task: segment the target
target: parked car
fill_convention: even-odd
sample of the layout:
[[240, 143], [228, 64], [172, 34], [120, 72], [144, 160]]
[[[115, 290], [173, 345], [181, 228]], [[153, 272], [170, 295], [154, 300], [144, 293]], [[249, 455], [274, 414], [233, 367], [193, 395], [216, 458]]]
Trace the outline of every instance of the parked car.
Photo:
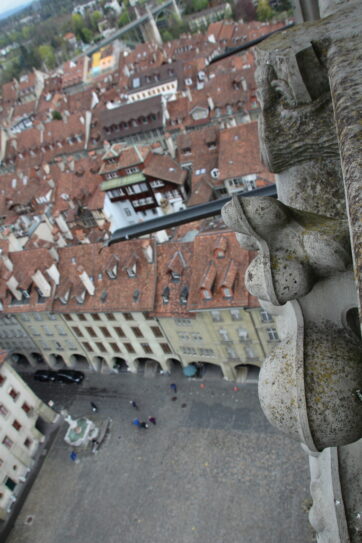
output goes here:
[[49, 370], [37, 370], [34, 375], [33, 378], [38, 381], [45, 382], [53, 382], [57, 380], [57, 374], [55, 371]]
[[56, 380], [65, 383], [75, 383], [79, 384], [83, 381], [85, 376], [83, 372], [77, 370], [65, 369], [61, 369], [56, 372]]

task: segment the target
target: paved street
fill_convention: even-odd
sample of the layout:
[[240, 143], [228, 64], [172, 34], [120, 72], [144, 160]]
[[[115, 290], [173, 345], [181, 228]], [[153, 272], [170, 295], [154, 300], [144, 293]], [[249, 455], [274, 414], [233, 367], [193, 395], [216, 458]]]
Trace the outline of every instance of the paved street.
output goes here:
[[[298, 444], [276, 432], [265, 419], [259, 407], [256, 384], [240, 385], [239, 391], [233, 392], [233, 384], [220, 380], [205, 381], [206, 387], [201, 390], [199, 381], [161, 376], [151, 379], [125, 374], [103, 376], [94, 374], [87, 377], [82, 386], [36, 383], [33, 388], [47, 400], [52, 398], [58, 406], [68, 406], [73, 415], [92, 415], [89, 403], [90, 398], [99, 406], [98, 420], [112, 417], [111, 433], [96, 455], [83, 456], [77, 465], [69, 459], [70, 448], [63, 442], [65, 426], [60, 431], [6, 543], [258, 543], [308, 543], [314, 541], [307, 519], [306, 506], [309, 500], [307, 459]], [[157, 425], [142, 431], [131, 424], [136, 415], [145, 420], [150, 416], [157, 417]], [[170, 382], [178, 384], [177, 399], [173, 402]], [[130, 406], [130, 399], [135, 399], [140, 405], [139, 413]], [[34, 516], [31, 526], [24, 523], [28, 515]]]

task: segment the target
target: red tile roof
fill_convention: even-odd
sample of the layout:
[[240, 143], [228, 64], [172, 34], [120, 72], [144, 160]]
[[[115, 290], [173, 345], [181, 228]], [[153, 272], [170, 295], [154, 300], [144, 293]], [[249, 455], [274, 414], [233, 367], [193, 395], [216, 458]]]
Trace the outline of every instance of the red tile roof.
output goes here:
[[[194, 243], [194, 255], [198, 255], [193, 260], [188, 309], [192, 311], [206, 309], [211, 309], [233, 307], [253, 307], [258, 305], [257, 300], [250, 295], [246, 289], [244, 279], [245, 271], [252, 259], [251, 253], [241, 248], [236, 239], [234, 232], [215, 232], [196, 235]], [[215, 257], [214, 248], [216, 243], [220, 243], [220, 234], [226, 241], [225, 257], [221, 258]], [[225, 287], [232, 289], [232, 298], [226, 298], [223, 291]], [[212, 295], [210, 301], [203, 296], [203, 289], [210, 290]]]

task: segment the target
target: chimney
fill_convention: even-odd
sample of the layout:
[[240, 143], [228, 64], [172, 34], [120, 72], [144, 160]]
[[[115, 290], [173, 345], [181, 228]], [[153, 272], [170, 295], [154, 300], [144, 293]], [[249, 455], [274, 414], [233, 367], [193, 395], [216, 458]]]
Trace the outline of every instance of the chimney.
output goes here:
[[1, 257], [4, 264], [7, 269], [11, 272], [13, 271], [13, 267], [14, 267], [12, 262], [8, 256], [7, 254], [2, 254]]
[[54, 248], [50, 248], [49, 251], [50, 256], [51, 256], [54, 261], [59, 262], [59, 255], [56, 249]]
[[51, 293], [51, 287], [41, 271], [39, 270], [38, 269], [32, 277], [32, 279], [38, 288], [45, 297], [49, 297]]
[[65, 220], [62, 216], [62, 215], [57, 216], [59, 217], [55, 217], [55, 221], [58, 226], [60, 230], [65, 236], [68, 239], [73, 239], [73, 236]]
[[172, 138], [170, 134], [168, 133], [166, 134], [165, 135], [165, 140], [167, 148], [168, 151], [172, 158], [175, 158], [176, 152], [174, 143]]
[[6, 284], [8, 288], [15, 298], [19, 301], [22, 299], [22, 294], [18, 288], [17, 288], [19, 284], [15, 277], [12, 275], [8, 281], [7, 280]]
[[87, 291], [91, 296], [93, 296], [95, 292], [95, 287], [92, 281], [87, 273], [82, 266], [78, 266], [77, 271], [79, 275], [79, 277]]
[[148, 263], [151, 264], [153, 263], [153, 249], [150, 241], [146, 240], [142, 243], [142, 249], [145, 257]]
[[207, 99], [209, 107], [211, 111], [214, 110], [214, 103], [213, 99], [209, 94], [207, 98]]
[[192, 102], [192, 96], [191, 91], [189, 87], [187, 87], [186, 92], [186, 94], [190, 102]]
[[[57, 264], [52, 264], [46, 271], [50, 278], [54, 281], [55, 285], [59, 285], [60, 279], [60, 274], [57, 266], [55, 265]], [[56, 252], [56, 249], [52, 248], [49, 252], [54, 251]]]
[[242, 88], [245, 92], [246, 90], [247, 92], [248, 88], [247, 82], [245, 78], [243, 78], [241, 82], [242, 84]]
[[44, 164], [43, 167], [43, 169], [48, 176], [50, 172], [50, 169], [49, 164]]

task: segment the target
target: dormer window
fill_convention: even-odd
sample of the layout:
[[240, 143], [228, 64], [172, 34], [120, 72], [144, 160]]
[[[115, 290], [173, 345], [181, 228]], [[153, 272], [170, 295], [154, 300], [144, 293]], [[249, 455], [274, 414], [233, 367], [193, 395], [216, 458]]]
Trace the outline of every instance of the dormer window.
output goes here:
[[233, 295], [231, 289], [230, 289], [226, 287], [222, 287], [223, 297], [226, 298], [232, 298]]
[[130, 267], [127, 268], [127, 273], [129, 278], [133, 278], [136, 277], [136, 262], [134, 262], [134, 264]]
[[118, 258], [113, 255], [112, 256], [109, 261], [107, 266], [106, 271], [107, 274], [110, 279], [116, 279], [117, 277], [118, 271], [118, 267], [119, 261], [118, 263]]
[[170, 291], [169, 287], [165, 287], [162, 294], [163, 302], [164, 304], [168, 304], [169, 302], [170, 295]]
[[60, 296], [59, 299], [62, 304], [65, 305], [68, 303], [70, 292], [70, 290], [63, 294], [65, 295]]
[[210, 290], [203, 288], [202, 290], [201, 288], [203, 298], [206, 300], [208, 300], [212, 299], [212, 294]]
[[188, 300], [189, 291], [187, 286], [184, 286], [180, 294], [180, 302], [182, 305], [186, 305]]
[[86, 294], [86, 289], [84, 289], [81, 293], [75, 296], [77, 303], [82, 304], [84, 303]]
[[176, 282], [180, 281], [180, 276], [181, 278], [180, 274], [174, 271], [171, 271], [171, 275], [172, 281]]

